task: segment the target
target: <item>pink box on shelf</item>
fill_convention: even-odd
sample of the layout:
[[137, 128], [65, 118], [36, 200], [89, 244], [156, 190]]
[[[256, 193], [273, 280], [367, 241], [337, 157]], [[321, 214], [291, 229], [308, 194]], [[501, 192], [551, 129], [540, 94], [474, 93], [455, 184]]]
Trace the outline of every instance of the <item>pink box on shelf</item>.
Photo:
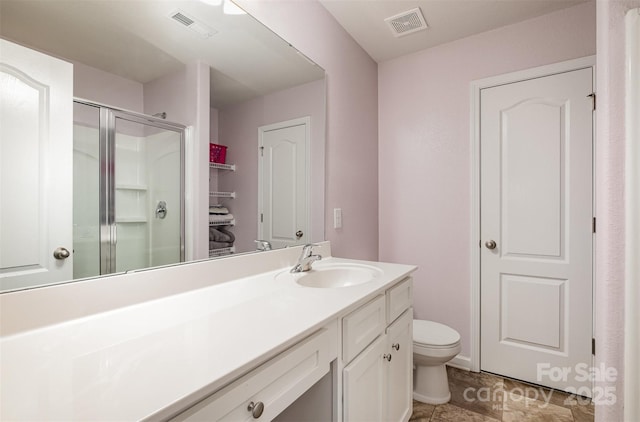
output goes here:
[[226, 154], [227, 146], [211, 143], [210, 144], [210, 162], [215, 163], [222, 164], [226, 164]]

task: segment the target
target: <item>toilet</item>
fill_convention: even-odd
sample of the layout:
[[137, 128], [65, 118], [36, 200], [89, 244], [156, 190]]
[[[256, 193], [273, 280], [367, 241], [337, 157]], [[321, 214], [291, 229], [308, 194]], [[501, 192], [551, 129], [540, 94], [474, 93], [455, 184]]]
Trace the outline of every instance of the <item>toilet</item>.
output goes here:
[[460, 336], [457, 331], [443, 324], [425, 320], [413, 320], [413, 352], [415, 372], [413, 398], [418, 401], [430, 404], [440, 404], [447, 403], [451, 397], [445, 363], [454, 358], [461, 350]]

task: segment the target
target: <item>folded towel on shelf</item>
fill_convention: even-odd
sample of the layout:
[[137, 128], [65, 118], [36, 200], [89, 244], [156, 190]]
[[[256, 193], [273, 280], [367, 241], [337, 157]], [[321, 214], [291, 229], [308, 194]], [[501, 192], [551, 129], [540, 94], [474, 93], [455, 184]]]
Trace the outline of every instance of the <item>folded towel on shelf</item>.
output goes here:
[[224, 222], [231, 222], [234, 218], [232, 214], [220, 215], [209, 214], [209, 222], [211, 223]]
[[209, 249], [216, 249], [232, 247], [233, 246], [233, 242], [222, 242], [210, 241], [209, 244]]
[[229, 214], [229, 212], [227, 208], [222, 205], [212, 205], [210, 206], [209, 207], [209, 214], [212, 215], [222, 215]]
[[227, 229], [228, 226], [219, 226], [215, 228], [221, 233], [228, 236], [230, 239], [231, 240], [227, 240], [232, 243], [235, 242], [235, 234]]
[[211, 241], [222, 242], [233, 242], [234, 240], [233, 236], [231, 236], [227, 233], [222, 232], [220, 228], [210, 227], [209, 230], [209, 240]]

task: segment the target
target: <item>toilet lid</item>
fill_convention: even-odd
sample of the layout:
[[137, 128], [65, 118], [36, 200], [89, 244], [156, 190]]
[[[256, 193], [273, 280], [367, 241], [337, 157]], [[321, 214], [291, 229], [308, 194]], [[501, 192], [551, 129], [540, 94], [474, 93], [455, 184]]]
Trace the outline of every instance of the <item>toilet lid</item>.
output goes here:
[[454, 344], [460, 341], [460, 336], [457, 331], [443, 324], [431, 321], [421, 320], [413, 320], [413, 341], [420, 344], [438, 346], [446, 346]]

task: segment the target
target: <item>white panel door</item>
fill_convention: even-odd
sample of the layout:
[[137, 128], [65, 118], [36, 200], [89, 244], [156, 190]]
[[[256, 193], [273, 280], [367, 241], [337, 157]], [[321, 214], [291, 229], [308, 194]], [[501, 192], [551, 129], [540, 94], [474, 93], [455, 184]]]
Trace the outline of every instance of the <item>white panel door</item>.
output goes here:
[[[73, 78], [73, 69], [71, 64], [0, 39], [0, 286], [2, 290], [23, 288], [72, 279], [72, 230]], [[58, 247], [70, 252], [67, 259], [54, 259], [54, 252]]]
[[308, 216], [308, 167], [307, 160], [309, 125], [307, 118], [261, 128], [260, 133], [259, 229], [258, 238], [271, 242], [273, 249], [309, 243], [310, 238]]
[[481, 97], [481, 369], [553, 388], [573, 390], [583, 395], [590, 395], [591, 382], [583, 374], [592, 365], [592, 101], [588, 96], [592, 91], [592, 69], [583, 69], [545, 77], [483, 89]]

